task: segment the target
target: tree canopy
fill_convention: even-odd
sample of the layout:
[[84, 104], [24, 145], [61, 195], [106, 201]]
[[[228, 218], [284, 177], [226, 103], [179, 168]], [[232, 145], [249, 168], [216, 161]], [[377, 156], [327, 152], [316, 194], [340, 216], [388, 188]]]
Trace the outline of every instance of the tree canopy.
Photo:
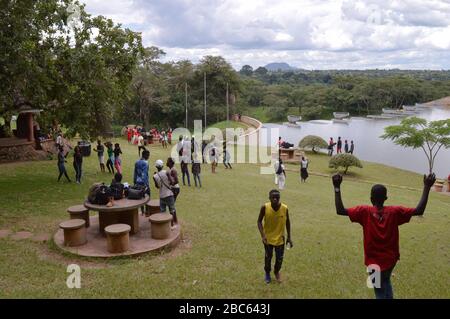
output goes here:
[[357, 157], [351, 154], [343, 153], [339, 154], [337, 154], [332, 157], [329, 162], [329, 167], [332, 168], [337, 169], [340, 167], [344, 168], [344, 174], [348, 174], [347, 173], [349, 167], [354, 167], [363, 168], [362, 164], [361, 163]]
[[328, 145], [326, 141], [320, 137], [318, 136], [313, 135], [309, 135], [305, 137], [299, 142], [299, 147], [302, 148], [311, 148], [314, 153], [317, 153], [316, 148], [319, 149], [323, 149], [328, 147]]
[[7, 118], [24, 103], [43, 110], [41, 121], [47, 127], [53, 119], [67, 127], [69, 136], [79, 133], [85, 137], [96, 137], [109, 129], [114, 111], [121, 106], [128, 94], [128, 89], [138, 57], [142, 54], [141, 35], [115, 24], [111, 20], [101, 16], [91, 17], [77, 1], [69, 0], [36, 0], [1, 1], [2, 9], [0, 13], [0, 46], [3, 54], [0, 54], [0, 113], [4, 114]]
[[431, 174], [433, 170], [433, 166], [437, 155], [441, 148], [450, 148], [450, 119], [426, 122], [428, 120], [416, 117], [411, 117], [401, 121], [400, 125], [393, 125], [385, 128], [385, 133], [380, 137], [384, 139], [390, 139], [396, 144], [405, 147], [409, 147], [414, 149], [421, 148], [424, 152], [428, 160], [429, 172]]

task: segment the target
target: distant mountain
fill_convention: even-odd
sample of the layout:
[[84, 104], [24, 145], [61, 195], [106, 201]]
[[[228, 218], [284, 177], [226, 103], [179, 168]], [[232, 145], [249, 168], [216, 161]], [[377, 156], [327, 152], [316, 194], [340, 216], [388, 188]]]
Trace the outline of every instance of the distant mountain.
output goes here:
[[270, 63], [265, 66], [265, 68], [269, 71], [293, 71], [298, 69], [294, 67], [293, 67], [286, 63], [282, 62], [280, 63]]

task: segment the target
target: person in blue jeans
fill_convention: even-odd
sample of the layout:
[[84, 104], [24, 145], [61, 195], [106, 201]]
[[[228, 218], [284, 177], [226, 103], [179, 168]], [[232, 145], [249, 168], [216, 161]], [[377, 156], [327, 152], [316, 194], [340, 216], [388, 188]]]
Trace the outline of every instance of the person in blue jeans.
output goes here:
[[182, 176], [183, 184], [185, 187], [185, 176], [187, 176], [188, 186], [190, 187], [191, 185], [190, 180], [190, 176], [188, 167], [188, 163], [185, 162], [185, 160], [184, 158], [181, 162], [181, 166]]
[[[201, 165], [200, 160], [196, 159], [194, 159], [194, 161], [192, 165], [192, 172], [195, 184], [195, 187], [202, 187], [200, 176], [201, 172]], [[197, 181], [198, 179], [198, 183], [197, 185]]]
[[342, 200], [341, 191], [342, 176], [338, 174], [332, 176], [332, 182], [334, 187], [336, 214], [342, 216], [347, 216], [351, 222], [359, 223], [363, 229], [364, 254], [365, 264], [370, 272], [370, 278], [372, 281], [376, 299], [394, 299], [393, 290], [390, 278], [393, 270], [400, 258], [399, 245], [399, 226], [410, 222], [412, 216], [423, 216], [427, 205], [429, 193], [436, 180], [435, 174], [423, 175], [423, 191], [419, 202], [416, 207], [390, 206], [383, 205], [387, 199], [387, 189], [384, 185], [378, 184], [374, 185], [371, 190], [370, 197], [372, 205], [360, 205], [349, 208], [345, 208]]
[[68, 177], [67, 172], [65, 167], [66, 159], [68, 152], [65, 156], [64, 153], [64, 149], [61, 145], [59, 148], [58, 157], [58, 165], [59, 173], [58, 182], [59, 182], [63, 174], [65, 174], [64, 175], [68, 181], [69, 182], [71, 182], [70, 178]]
[[[149, 176], [149, 167], [148, 160], [150, 156], [150, 152], [147, 150], [142, 151], [142, 156], [140, 160], [136, 161], [135, 166], [133, 177], [134, 186], [135, 185], [145, 187], [146, 191], [146, 193], [150, 198]], [[145, 206], [140, 207], [143, 215], [145, 212]]]
[[171, 227], [178, 223], [177, 219], [174, 194], [171, 187], [172, 183], [170, 175], [167, 171], [163, 170], [164, 162], [161, 160], [156, 160], [155, 166], [158, 171], [154, 173], [153, 177], [156, 189], [159, 189], [160, 209], [162, 213], [166, 212], [168, 206], [170, 214], [173, 216], [171, 223]]

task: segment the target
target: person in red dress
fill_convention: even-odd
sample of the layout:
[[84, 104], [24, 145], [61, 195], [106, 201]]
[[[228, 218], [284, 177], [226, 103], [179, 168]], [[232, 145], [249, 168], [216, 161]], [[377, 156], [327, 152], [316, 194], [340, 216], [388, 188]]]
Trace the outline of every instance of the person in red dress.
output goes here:
[[342, 201], [340, 188], [342, 181], [342, 175], [336, 174], [332, 178], [335, 194], [335, 198], [336, 214], [343, 216], [348, 216], [352, 222], [358, 222], [363, 228], [363, 232], [365, 263], [369, 270], [374, 270], [375, 282], [373, 285], [377, 299], [393, 299], [393, 291], [390, 279], [391, 274], [397, 262], [400, 258], [399, 249], [399, 231], [398, 226], [409, 222], [412, 216], [420, 216], [424, 213], [427, 203], [430, 190], [436, 179], [435, 175], [431, 174], [423, 177], [423, 182], [424, 186], [422, 196], [416, 208], [410, 208], [399, 206], [384, 206], [384, 203], [387, 199], [387, 190], [385, 186], [378, 184], [373, 186], [371, 190], [371, 201], [373, 206], [363, 205], [346, 209]]

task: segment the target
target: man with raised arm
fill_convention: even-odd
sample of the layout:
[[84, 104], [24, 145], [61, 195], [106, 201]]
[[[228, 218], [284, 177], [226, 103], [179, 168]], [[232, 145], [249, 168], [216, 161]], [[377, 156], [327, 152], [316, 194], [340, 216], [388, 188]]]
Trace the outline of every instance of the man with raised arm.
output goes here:
[[434, 173], [423, 177], [424, 189], [420, 200], [416, 208], [408, 208], [400, 206], [384, 206], [384, 203], [387, 199], [387, 190], [385, 186], [378, 184], [373, 186], [371, 190], [371, 201], [373, 206], [363, 205], [346, 209], [342, 201], [340, 188], [342, 181], [342, 176], [337, 174], [332, 177], [335, 195], [336, 214], [344, 216], [348, 216], [352, 222], [358, 222], [363, 228], [364, 242], [365, 264], [370, 269], [375, 271], [375, 276], [379, 276], [379, 283], [376, 279], [374, 285], [375, 295], [377, 299], [393, 299], [393, 291], [390, 279], [391, 274], [397, 262], [400, 258], [399, 249], [399, 233], [398, 226], [409, 222], [412, 216], [420, 216], [424, 213], [427, 203], [430, 190], [436, 179]]

